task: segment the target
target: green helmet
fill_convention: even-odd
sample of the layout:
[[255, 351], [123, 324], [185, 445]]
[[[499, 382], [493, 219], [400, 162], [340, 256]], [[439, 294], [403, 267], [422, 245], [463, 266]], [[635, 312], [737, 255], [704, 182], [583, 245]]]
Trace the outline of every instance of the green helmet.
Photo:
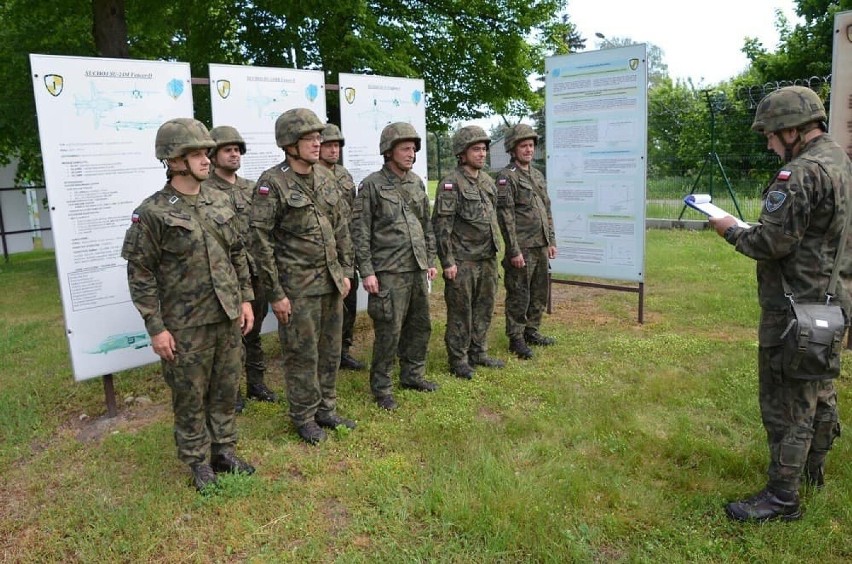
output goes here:
[[827, 115], [823, 104], [818, 95], [810, 88], [799, 86], [791, 86], [782, 88], [770, 93], [763, 98], [758, 105], [751, 129], [758, 133], [774, 132], [788, 128], [796, 128], [811, 122], [826, 121]]
[[330, 142], [335, 141], [339, 142], [339, 146], [343, 147], [345, 143], [345, 140], [338, 126], [334, 124], [329, 123], [325, 127], [322, 132], [322, 136], [323, 138], [322, 143]]
[[191, 118], [176, 118], [165, 122], [158, 129], [155, 140], [155, 156], [159, 160], [183, 157], [188, 152], [199, 149], [210, 149], [216, 145], [205, 125], [199, 121]]
[[221, 148], [227, 145], [238, 145], [241, 154], [246, 154], [246, 143], [239, 133], [234, 127], [228, 126], [218, 126], [210, 130], [210, 135], [216, 144], [215, 146], [210, 152], [212, 157], [219, 148]]
[[511, 153], [517, 144], [518, 143], [524, 140], [531, 139], [536, 143], [538, 142], [539, 136], [536, 132], [530, 125], [520, 123], [511, 127], [506, 131], [504, 139], [504, 148], [506, 153]]
[[452, 142], [452, 146], [453, 154], [457, 156], [464, 152], [472, 145], [482, 142], [486, 144], [487, 149], [490, 145], [491, 139], [481, 127], [471, 125], [460, 129], [453, 135]]
[[413, 141], [415, 144], [415, 152], [419, 151], [421, 147], [421, 139], [417, 132], [411, 124], [404, 122], [396, 122], [388, 125], [382, 130], [380, 138], [380, 154], [382, 155], [392, 150], [395, 145], [403, 141]]
[[309, 109], [305, 108], [296, 108], [285, 111], [277, 119], [275, 125], [275, 133], [277, 145], [282, 148], [288, 146], [296, 144], [301, 137], [309, 133], [320, 132], [324, 130], [325, 126], [315, 113]]

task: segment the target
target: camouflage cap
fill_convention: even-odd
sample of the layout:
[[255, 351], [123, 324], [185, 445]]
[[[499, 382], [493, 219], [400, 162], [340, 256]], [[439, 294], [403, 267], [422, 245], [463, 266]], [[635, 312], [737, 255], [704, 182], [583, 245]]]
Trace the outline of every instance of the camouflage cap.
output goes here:
[[338, 126], [334, 124], [328, 123], [325, 127], [322, 132], [323, 139], [322, 143], [337, 141], [340, 147], [343, 147], [345, 143], [345, 140]]
[[511, 153], [519, 142], [524, 140], [531, 139], [536, 143], [538, 142], [539, 136], [536, 132], [530, 125], [520, 123], [511, 127], [506, 131], [504, 139], [504, 148], [506, 153]]
[[231, 145], [238, 145], [241, 154], [246, 154], [246, 143], [237, 130], [231, 126], [217, 126], [210, 130], [210, 135], [216, 144], [214, 148], [211, 151], [211, 155], [224, 146]]
[[472, 125], [460, 128], [453, 136], [452, 141], [452, 148], [453, 154], [457, 156], [464, 152], [471, 146], [477, 143], [483, 142], [486, 144], [486, 148], [490, 146], [491, 139], [485, 131], [480, 127]]
[[380, 154], [382, 155], [392, 150], [395, 145], [403, 141], [413, 141], [415, 144], [415, 152], [419, 151], [421, 147], [421, 138], [415, 129], [411, 124], [404, 122], [396, 122], [388, 125], [382, 130], [380, 138]]
[[810, 88], [799, 86], [791, 86], [782, 88], [770, 93], [763, 98], [758, 105], [751, 129], [758, 133], [774, 132], [788, 128], [797, 128], [808, 123], [827, 120], [827, 116], [824, 106], [818, 95]]
[[296, 108], [285, 111], [277, 119], [275, 125], [275, 134], [277, 145], [282, 148], [288, 146], [296, 144], [301, 137], [309, 133], [320, 132], [324, 130], [325, 126], [315, 113], [309, 109], [305, 108]]
[[192, 118], [176, 118], [167, 121], [161, 125], [157, 132], [155, 140], [155, 155], [158, 160], [183, 157], [188, 152], [199, 149], [209, 149], [215, 147], [215, 143], [204, 124]]

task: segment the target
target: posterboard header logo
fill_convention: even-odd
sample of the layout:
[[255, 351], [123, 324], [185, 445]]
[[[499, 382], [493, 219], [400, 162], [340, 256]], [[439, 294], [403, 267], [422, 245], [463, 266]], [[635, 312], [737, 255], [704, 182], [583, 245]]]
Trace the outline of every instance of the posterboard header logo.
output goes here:
[[44, 76], [44, 83], [47, 90], [52, 96], [56, 97], [60, 95], [63, 90], [64, 86], [64, 79], [61, 75], [53, 74], [48, 74]]
[[223, 79], [216, 81], [216, 88], [219, 95], [222, 99], [227, 99], [231, 92], [231, 84], [230, 80]]
[[344, 96], [347, 103], [352, 104], [354, 101], [356, 93], [355, 88], [350, 87], [346, 87], [344, 91]]
[[639, 59], [637, 58], [633, 58], [629, 60], [629, 68], [634, 71], [638, 68], [639, 64]]

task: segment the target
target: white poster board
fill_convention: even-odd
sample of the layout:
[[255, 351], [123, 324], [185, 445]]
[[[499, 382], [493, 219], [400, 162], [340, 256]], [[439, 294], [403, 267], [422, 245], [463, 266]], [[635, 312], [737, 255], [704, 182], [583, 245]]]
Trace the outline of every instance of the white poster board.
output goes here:
[[835, 14], [835, 28], [833, 48], [831, 84], [831, 98], [829, 122], [829, 135], [843, 147], [848, 155], [852, 158], [852, 11], [845, 11]]
[[646, 46], [643, 44], [546, 58], [546, 153], [548, 190], [551, 198], [558, 252], [557, 259], [551, 261], [553, 273], [598, 278], [642, 282], [644, 278], [645, 200], [647, 140], [647, 79]]
[[165, 182], [164, 166], [154, 158], [154, 141], [159, 125], [171, 118], [193, 116], [189, 63], [56, 56], [30, 54], [30, 59], [60, 288], [74, 377], [79, 381], [157, 361], [140, 314], [130, 301], [125, 264], [119, 253], [133, 210], [143, 199], [161, 188]]
[[423, 79], [416, 79], [339, 73], [341, 120], [341, 130], [346, 142], [343, 148], [343, 163], [353, 176], [356, 186], [368, 175], [381, 169], [384, 162], [379, 150], [381, 130], [387, 125], [396, 122], [406, 122], [411, 124], [421, 137], [421, 147], [412, 171], [427, 182], [426, 117], [424, 83]]
[[277, 146], [275, 138], [275, 121], [284, 111], [295, 108], [307, 108], [315, 112], [321, 121], [326, 122], [326, 98], [323, 71], [216, 64], [210, 64], [209, 69], [213, 126], [229, 125], [236, 128], [246, 142], [248, 152], [243, 157], [239, 176], [255, 181], [263, 171], [284, 160], [283, 150]]

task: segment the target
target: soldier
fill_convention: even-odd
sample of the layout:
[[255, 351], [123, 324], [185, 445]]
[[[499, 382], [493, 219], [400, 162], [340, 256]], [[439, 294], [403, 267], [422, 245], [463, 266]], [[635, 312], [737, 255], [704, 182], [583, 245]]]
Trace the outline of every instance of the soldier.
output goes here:
[[445, 341], [452, 373], [459, 378], [469, 379], [473, 378], [475, 365], [501, 369], [505, 363], [487, 355], [487, 335], [493, 313], [498, 277], [496, 256], [499, 246], [500, 231], [496, 214], [496, 186], [488, 174], [482, 172], [491, 140], [481, 127], [467, 126], [458, 130], [452, 138], [453, 153], [457, 156], [458, 166], [454, 171], [439, 182], [432, 220], [437, 246], [437, 253], [442, 265], [445, 282], [444, 292], [447, 314]]
[[[209, 151], [209, 157], [214, 166], [213, 172], [203, 184], [208, 187], [220, 190], [228, 196], [237, 214], [236, 220], [240, 234], [247, 248], [252, 244], [249, 224], [251, 216], [251, 202], [255, 183], [237, 175], [241, 162], [241, 158], [246, 152], [246, 143], [236, 129], [230, 126], [220, 126], [212, 129], [210, 133], [216, 145]], [[261, 329], [268, 307], [253, 256], [249, 251], [248, 256], [252, 285], [255, 298], [252, 302], [254, 321], [253, 329], [242, 338], [245, 352], [245, 367], [248, 398], [266, 402], [277, 402], [277, 396], [265, 385], [264, 378], [266, 365], [261, 339]], [[237, 390], [236, 412], [240, 413], [245, 408], [238, 383]]]
[[[333, 124], [327, 124], [322, 133], [323, 138], [320, 153], [320, 162], [334, 174], [342, 196], [341, 203], [345, 203], [345, 216], [348, 223], [351, 217], [351, 209], [357, 191], [352, 176], [344, 166], [339, 164], [340, 152], [345, 142], [339, 127]], [[352, 370], [363, 370], [365, 365], [350, 355], [350, 349], [353, 343], [353, 336], [357, 310], [357, 289], [359, 282], [357, 271], [353, 271], [353, 276], [350, 280], [350, 286], [351, 290], [344, 300], [344, 307], [342, 333], [342, 345], [340, 361], [340, 368]]]
[[508, 166], [501, 170], [497, 178], [497, 198], [498, 218], [505, 245], [504, 261], [506, 297], [505, 307], [506, 332], [510, 342], [508, 349], [522, 359], [533, 358], [533, 353], [529, 345], [548, 346], [556, 341], [538, 332], [548, 295], [548, 260], [556, 257], [555, 237], [549, 197], [544, 176], [532, 164], [538, 135], [530, 125], [518, 124], [507, 130], [504, 141], [505, 151], [513, 157]]
[[158, 130], [155, 142], [155, 155], [166, 167], [167, 183], [163, 189], [144, 200], [134, 212], [123, 244], [122, 255], [127, 261], [127, 272], [131, 298], [144, 320], [155, 353], [160, 356], [164, 379], [171, 388], [174, 417], [174, 431], [179, 459], [190, 466], [195, 487], [200, 491], [217, 480], [214, 472], [255, 472], [252, 466], [235, 455], [237, 436], [234, 408], [242, 355], [240, 336], [248, 333], [254, 324], [251, 303], [253, 297], [246, 254], [233, 208], [228, 197], [220, 192], [200, 185], [209, 175], [208, 149], [216, 146], [205, 126], [194, 119], [180, 118], [167, 121]]
[[252, 223], [258, 269], [274, 314], [279, 322], [279, 336], [282, 348], [285, 382], [290, 415], [300, 437], [309, 444], [316, 444], [326, 439], [325, 429], [343, 425], [354, 430], [355, 423], [336, 414], [336, 383], [341, 346], [342, 300], [350, 292], [349, 279], [352, 275], [352, 246], [335, 178], [326, 168], [317, 165], [324, 125], [310, 109], [298, 108], [285, 111], [276, 120], [275, 133], [277, 143], [285, 153], [285, 161], [264, 172], [258, 180], [252, 206]]
[[387, 125], [381, 133], [379, 149], [385, 163], [382, 169], [368, 176], [359, 186], [353, 209], [352, 230], [355, 242], [358, 268], [363, 278], [363, 285], [368, 294], [368, 313], [373, 321], [375, 335], [370, 378], [371, 391], [379, 407], [388, 410], [396, 410], [397, 404], [393, 396], [391, 374], [398, 354], [400, 363], [400, 385], [404, 388], [430, 392], [437, 389], [437, 385], [425, 379], [425, 365], [431, 329], [428, 297], [430, 281], [435, 278], [435, 242], [429, 217], [429, 200], [422, 180], [411, 171], [422, 142], [415, 129], [408, 123], [397, 122]]
[[[766, 136], [768, 147], [786, 163], [763, 192], [764, 205], [758, 224], [748, 229], [738, 227], [732, 216], [709, 220], [714, 229], [741, 253], [756, 260], [759, 302], [761, 307], [758, 365], [760, 409], [769, 444], [770, 459], [767, 486], [754, 496], [727, 504], [726, 513], [730, 518], [741, 521], [791, 520], [801, 517], [798, 491], [802, 475], [807, 483], [819, 488], [824, 486], [825, 458], [840, 430], [836, 392], [831, 379], [807, 380], [795, 379], [786, 373], [788, 368], [783, 361], [782, 333], [787, 329], [788, 291], [800, 302], [824, 301], [844, 227], [849, 223], [852, 194], [852, 163], [839, 145], [826, 134], [826, 113], [820, 98], [808, 88], [793, 85], [768, 94], [758, 105], [752, 129]], [[835, 295], [849, 320], [852, 283], [852, 259], [847, 252], [840, 260], [840, 278]]]

